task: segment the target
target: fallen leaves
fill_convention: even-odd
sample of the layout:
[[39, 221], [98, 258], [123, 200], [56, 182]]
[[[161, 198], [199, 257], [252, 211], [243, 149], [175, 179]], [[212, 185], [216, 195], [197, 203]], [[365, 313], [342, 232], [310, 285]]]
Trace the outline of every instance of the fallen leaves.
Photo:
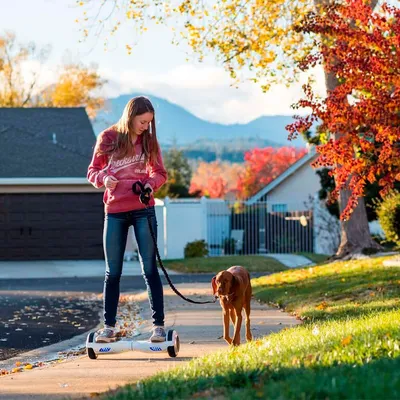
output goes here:
[[319, 304], [319, 305], [314, 308], [317, 310], [324, 310], [328, 307], [328, 303], [325, 301], [323, 301], [323, 302]]
[[[41, 326], [42, 332], [35, 344], [41, 346], [42, 342], [45, 346], [64, 339], [60, 334], [59, 329], [65, 330], [67, 325], [70, 330], [72, 326], [75, 329], [88, 329], [87, 315], [88, 309], [92, 313], [96, 315], [96, 324], [98, 320], [98, 306], [101, 304], [98, 296], [81, 296], [78, 298], [57, 298], [49, 299], [37, 298], [30, 302], [29, 306], [24, 306], [15, 310], [10, 309], [13, 313], [13, 318], [10, 318], [11, 322], [5, 319], [6, 323], [0, 321], [0, 328], [5, 328], [11, 332], [2, 333], [0, 337], [0, 342], [12, 341], [4, 336], [10, 333], [24, 331], [20, 326], [27, 326], [27, 330], [31, 329], [25, 322], [20, 321], [24, 320], [36, 328], [42, 320]], [[121, 297], [120, 306], [118, 312], [117, 321], [118, 337], [133, 337], [139, 335], [139, 327], [143, 322], [140, 313], [140, 309], [138, 304], [132, 296], [126, 295]], [[22, 357], [14, 365], [10, 365], [7, 369], [0, 369], [0, 376], [28, 371], [40, 367], [62, 362], [68, 359], [81, 356], [87, 352], [84, 344], [58, 353], [56, 358], [34, 362], [31, 360], [23, 360]], [[52, 306], [57, 306], [57, 310], [52, 308]]]
[[32, 369], [44, 366], [46, 364], [43, 362], [36, 362], [34, 363], [17, 361], [15, 364], [15, 367], [11, 368], [11, 370], [4, 369], [0, 369], [0, 376], [22, 372], [25, 370], [32, 370]]
[[352, 340], [352, 335], [350, 335], [346, 337], [341, 340], [341, 342], [342, 346], [346, 346], [349, 345]]
[[56, 343], [70, 338], [97, 325], [99, 320], [99, 311], [102, 307], [98, 297], [86, 294], [82, 295], [66, 296], [62, 294], [56, 296], [48, 295], [32, 295], [20, 294], [13, 296], [0, 296], [0, 308], [2, 312], [2, 318], [0, 318], [0, 361], [10, 359], [26, 351]]

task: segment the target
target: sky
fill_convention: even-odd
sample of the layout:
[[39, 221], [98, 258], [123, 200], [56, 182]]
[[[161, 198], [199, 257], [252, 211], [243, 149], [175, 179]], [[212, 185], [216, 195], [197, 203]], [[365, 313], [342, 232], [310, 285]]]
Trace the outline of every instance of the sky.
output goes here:
[[[109, 81], [102, 92], [104, 96], [111, 97], [134, 92], [158, 96], [183, 107], [198, 117], [209, 121], [227, 124], [238, 123], [246, 123], [263, 115], [291, 115], [295, 113], [290, 106], [302, 97], [301, 83], [305, 81], [306, 77], [299, 83], [288, 88], [282, 85], [273, 86], [269, 92], [264, 95], [258, 85], [253, 83], [243, 83], [237, 88], [231, 87], [232, 82], [228, 74], [214, 59], [212, 54], [202, 63], [197, 62], [195, 56], [191, 56], [187, 62], [186, 47], [171, 45], [172, 33], [169, 28], [157, 25], [150, 26], [147, 32], [140, 36], [136, 36], [131, 24], [123, 24], [116, 37], [109, 37], [108, 51], [104, 51], [104, 36], [100, 39], [93, 34], [88, 40], [80, 43], [83, 37], [79, 29], [83, 27], [74, 21], [82, 18], [82, 8], [73, 0], [0, 0], [0, 34], [7, 30], [14, 32], [20, 42], [33, 41], [39, 46], [51, 45], [52, 51], [45, 65], [41, 67], [41, 84], [51, 83], [55, 79], [57, 68], [64, 60], [80, 61], [85, 64], [96, 63], [101, 76]], [[322, 70], [316, 70], [315, 74], [318, 93], [324, 93], [324, 82]], [[38, 69], [38, 63], [32, 62], [25, 65], [26, 74]], [[126, 44], [137, 42], [131, 55], [127, 53]]]

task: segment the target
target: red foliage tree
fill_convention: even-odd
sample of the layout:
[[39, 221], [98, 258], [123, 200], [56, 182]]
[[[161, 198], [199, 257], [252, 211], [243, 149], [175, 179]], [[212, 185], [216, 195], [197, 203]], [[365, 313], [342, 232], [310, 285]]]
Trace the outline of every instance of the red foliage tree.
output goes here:
[[[325, 14], [310, 14], [300, 29], [307, 32], [319, 34], [318, 50], [303, 61], [301, 68], [305, 70], [318, 64], [324, 64], [325, 71], [338, 82], [336, 86], [323, 100], [317, 98], [309, 85], [305, 85], [305, 98], [298, 103], [297, 107], [311, 107], [312, 114], [302, 118], [298, 117], [296, 122], [287, 127], [292, 137], [308, 129], [315, 120], [323, 121], [320, 130], [328, 133], [329, 141], [316, 147], [319, 154], [314, 166], [328, 166], [332, 168], [331, 173], [335, 178], [336, 188], [332, 195], [348, 201], [341, 205], [341, 220], [347, 221], [363, 195], [366, 183], [378, 181], [383, 196], [389, 192], [396, 180], [400, 180], [400, 9], [384, 5], [379, 13], [374, 11], [364, 0], [349, 0], [342, 4], [336, 4], [327, 8]], [[344, 191], [349, 191], [349, 196], [341, 196]]]
[[245, 153], [245, 172], [239, 177], [238, 184], [238, 190], [242, 198], [246, 198], [255, 194], [256, 193], [286, 170], [290, 165], [306, 154], [307, 150], [290, 147], [284, 147], [278, 148], [269, 147], [265, 148], [256, 148]]
[[211, 198], [223, 198], [229, 191], [236, 191], [238, 176], [243, 173], [244, 167], [239, 164], [223, 163], [225, 162], [215, 161], [210, 163], [202, 162], [199, 165], [197, 169], [193, 174], [189, 191], [191, 193], [195, 193], [197, 192], [201, 195], [207, 196]]

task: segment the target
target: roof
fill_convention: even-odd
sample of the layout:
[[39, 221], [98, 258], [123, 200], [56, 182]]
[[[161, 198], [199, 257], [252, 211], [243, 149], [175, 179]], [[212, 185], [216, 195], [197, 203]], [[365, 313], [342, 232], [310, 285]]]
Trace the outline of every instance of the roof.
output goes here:
[[303, 166], [307, 163], [309, 163], [317, 156], [314, 147], [310, 151], [297, 161], [294, 163], [281, 174], [253, 196], [248, 199], [247, 204], [250, 205], [255, 203], [274, 189], [278, 186], [285, 180], [289, 177], [294, 174]]
[[87, 169], [90, 162], [96, 139], [92, 126], [84, 108], [0, 108], [0, 178], [69, 178], [86, 177]]

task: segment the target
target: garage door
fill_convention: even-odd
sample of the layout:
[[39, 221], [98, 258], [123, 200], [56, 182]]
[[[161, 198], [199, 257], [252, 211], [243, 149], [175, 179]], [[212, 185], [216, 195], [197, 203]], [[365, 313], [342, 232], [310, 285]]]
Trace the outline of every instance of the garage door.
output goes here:
[[45, 194], [0, 194], [0, 260], [89, 259], [103, 259], [102, 239], [103, 221], [104, 216], [103, 212], [102, 193], [47, 193]]

